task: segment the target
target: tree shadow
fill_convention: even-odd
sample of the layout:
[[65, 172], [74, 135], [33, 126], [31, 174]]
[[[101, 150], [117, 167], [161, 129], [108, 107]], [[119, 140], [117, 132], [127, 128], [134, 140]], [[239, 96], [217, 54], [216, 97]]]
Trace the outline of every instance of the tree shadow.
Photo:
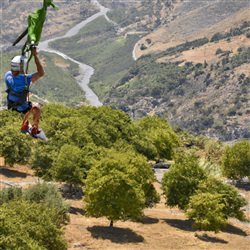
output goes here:
[[139, 243], [144, 241], [144, 238], [133, 231], [131, 229], [127, 228], [108, 227], [100, 226], [94, 226], [92, 227], [88, 227], [87, 230], [91, 233], [92, 237], [98, 239], [98, 238], [107, 239], [115, 243]]
[[208, 236], [206, 233], [201, 235], [195, 234], [195, 238], [196, 237], [201, 240], [206, 242], [217, 243], [227, 244], [228, 242], [222, 239], [216, 238], [218, 237], [214, 237]]
[[3, 175], [8, 178], [25, 178], [31, 174], [27, 174], [22, 172], [16, 171], [18, 170], [13, 170], [5, 168], [0, 168], [0, 174]]
[[153, 218], [147, 216], [143, 216], [141, 220], [139, 222], [143, 224], [155, 224], [159, 222], [159, 219]]
[[228, 224], [226, 228], [222, 229], [221, 231], [226, 233], [235, 234], [242, 236], [248, 236], [248, 234], [244, 231], [241, 229], [230, 224]]
[[237, 187], [239, 189], [245, 190], [246, 191], [250, 191], [250, 183], [238, 183], [234, 186]]
[[[165, 219], [164, 221], [171, 226], [175, 227], [182, 230], [195, 232], [196, 231], [200, 231], [193, 228], [192, 225], [194, 221], [192, 220], [188, 220], [170, 219]], [[244, 231], [241, 229], [230, 224], [228, 224], [226, 228], [222, 229], [221, 231], [226, 233], [235, 234], [242, 236], [248, 236], [248, 234]]]
[[173, 227], [175, 227], [182, 230], [189, 231], [194, 231], [192, 232], [197, 231], [192, 227], [193, 221], [194, 220], [188, 220], [172, 219], [164, 219], [164, 221], [168, 224]]
[[70, 206], [69, 211], [70, 214], [72, 214], [79, 215], [77, 214], [85, 215], [86, 212], [82, 209]]
[[82, 187], [80, 186], [75, 186], [67, 184], [63, 184], [60, 188], [61, 189], [59, 189], [62, 194], [63, 197], [67, 199], [76, 200], [81, 200], [84, 194], [83, 193]]

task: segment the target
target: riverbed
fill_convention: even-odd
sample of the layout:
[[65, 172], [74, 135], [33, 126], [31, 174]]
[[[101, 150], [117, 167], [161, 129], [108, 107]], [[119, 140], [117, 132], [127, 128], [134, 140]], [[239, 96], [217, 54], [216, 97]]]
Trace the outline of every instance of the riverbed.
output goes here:
[[65, 35], [50, 39], [43, 41], [40, 42], [38, 48], [40, 51], [44, 51], [50, 53], [54, 53], [62, 57], [67, 60], [69, 60], [79, 65], [79, 75], [75, 78], [80, 86], [81, 86], [85, 93], [86, 98], [90, 105], [98, 107], [103, 105], [99, 100], [98, 96], [90, 89], [88, 85], [90, 81], [91, 76], [94, 74], [94, 70], [91, 66], [87, 65], [75, 60], [67, 55], [61, 52], [56, 50], [49, 47], [49, 43], [56, 40], [71, 37], [75, 35], [87, 24], [91, 22], [97, 18], [101, 16], [106, 16], [106, 14], [109, 9], [102, 6], [98, 1], [94, 0], [92, 0], [92, 3], [96, 5], [100, 8], [99, 12], [91, 16], [85, 20], [76, 25], [68, 31]]

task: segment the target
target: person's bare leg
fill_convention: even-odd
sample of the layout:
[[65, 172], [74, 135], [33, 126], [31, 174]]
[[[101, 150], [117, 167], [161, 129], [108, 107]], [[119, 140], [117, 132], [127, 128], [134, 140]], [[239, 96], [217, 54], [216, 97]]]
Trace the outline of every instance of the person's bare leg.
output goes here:
[[31, 132], [34, 134], [35, 134], [39, 133], [38, 129], [38, 125], [40, 120], [41, 114], [41, 110], [39, 106], [34, 106], [30, 111], [33, 117], [32, 128]]
[[24, 131], [28, 130], [29, 126], [29, 121], [28, 120], [30, 113], [31, 115], [31, 110], [27, 112], [24, 116], [22, 125], [21, 130]]

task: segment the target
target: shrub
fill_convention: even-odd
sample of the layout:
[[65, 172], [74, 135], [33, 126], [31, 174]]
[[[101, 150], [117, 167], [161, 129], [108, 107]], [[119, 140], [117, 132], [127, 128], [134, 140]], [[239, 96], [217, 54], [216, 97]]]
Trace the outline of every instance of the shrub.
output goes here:
[[216, 51], [215, 55], [217, 55], [223, 53], [223, 50], [220, 48], [219, 47]]
[[63, 230], [60, 223], [56, 210], [43, 205], [32, 202], [32, 203], [22, 200], [14, 200], [16, 201], [11, 201], [0, 206], [0, 221], [1, 219], [0, 228], [1, 235], [0, 244], [0, 249], [16, 249], [25, 250], [29, 249], [54, 250], [60, 249], [61, 250], [67, 249], [67, 243], [63, 236]]
[[35, 185], [34, 185], [23, 191], [23, 199], [31, 202], [35, 202], [41, 204], [42, 204], [55, 211], [60, 219], [60, 223], [64, 224], [68, 222], [69, 220], [68, 213], [67, 215], [69, 208], [69, 204], [65, 202], [61, 194], [56, 186], [52, 184], [43, 183], [39, 183]]
[[210, 42], [215, 42], [220, 40], [223, 39], [223, 35], [222, 34], [218, 32], [219, 33], [214, 34], [210, 40]]
[[146, 50], [147, 48], [148, 47], [144, 44], [141, 44], [140, 49], [142, 50]]
[[22, 195], [22, 189], [20, 187], [12, 186], [11, 187], [5, 188], [0, 191], [0, 205], [3, 205], [1, 204], [6, 203], [10, 201], [11, 200], [17, 199], [21, 197]]

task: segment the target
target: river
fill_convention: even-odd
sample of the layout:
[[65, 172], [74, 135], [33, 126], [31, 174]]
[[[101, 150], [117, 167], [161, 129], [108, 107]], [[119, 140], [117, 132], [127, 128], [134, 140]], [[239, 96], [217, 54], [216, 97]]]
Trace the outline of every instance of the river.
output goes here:
[[64, 58], [65, 59], [69, 60], [79, 65], [79, 75], [75, 78], [84, 91], [86, 96], [87, 101], [92, 105], [97, 107], [103, 105], [99, 100], [97, 96], [88, 86], [90, 79], [94, 72], [93, 68], [87, 65], [75, 60], [74, 59], [59, 51], [50, 48], [49, 46], [49, 42], [56, 41], [56, 40], [71, 37], [77, 34], [85, 25], [99, 17], [103, 15], [106, 17], [106, 14], [109, 9], [104, 7], [100, 5], [98, 1], [94, 0], [92, 0], [92, 3], [96, 5], [100, 8], [100, 11], [83, 21], [78, 24], [69, 30], [65, 35], [50, 39], [40, 42], [38, 47], [40, 51], [43, 51], [51, 53], [55, 53]]

